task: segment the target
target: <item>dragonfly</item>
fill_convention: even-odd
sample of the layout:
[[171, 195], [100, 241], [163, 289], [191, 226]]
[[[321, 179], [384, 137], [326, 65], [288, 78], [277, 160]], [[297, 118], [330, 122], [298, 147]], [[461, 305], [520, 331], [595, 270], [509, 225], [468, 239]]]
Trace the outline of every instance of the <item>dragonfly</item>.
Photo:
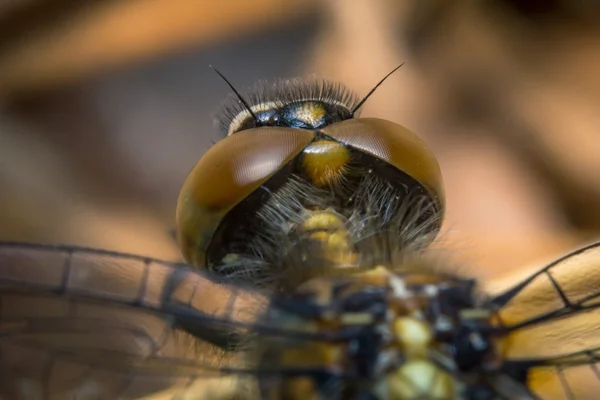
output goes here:
[[359, 108], [385, 78], [361, 101], [341, 86], [327, 81], [293, 80], [264, 84], [243, 96], [226, 80], [234, 92], [220, 123], [225, 137], [206, 153], [193, 168], [181, 190], [176, 212], [178, 241], [186, 262], [178, 263], [96, 249], [29, 243], [0, 242], [0, 399], [416, 399], [593, 399], [600, 389], [598, 315], [600, 242], [574, 251], [522, 279], [502, 283], [482, 282], [457, 274], [451, 264], [426, 251], [440, 229], [444, 209], [443, 186], [436, 158], [412, 132], [389, 121], [357, 117]]

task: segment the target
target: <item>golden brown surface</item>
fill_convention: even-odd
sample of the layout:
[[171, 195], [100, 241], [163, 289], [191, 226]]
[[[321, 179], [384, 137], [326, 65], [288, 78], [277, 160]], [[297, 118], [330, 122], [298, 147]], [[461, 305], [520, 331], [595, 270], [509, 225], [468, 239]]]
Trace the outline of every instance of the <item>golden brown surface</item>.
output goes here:
[[439, 208], [443, 210], [444, 206], [444, 191], [441, 172], [437, 161], [435, 157], [420, 138], [412, 132], [404, 127], [386, 120], [370, 118], [361, 118], [344, 121], [324, 128], [324, 132], [343, 143], [348, 143], [353, 147], [387, 162], [412, 177], [424, 186], [434, 197], [438, 203]]
[[314, 9], [314, 1], [296, 1], [258, 0], [246, 1], [228, 0], [215, 2], [208, 0], [129, 0], [112, 2], [96, 2], [92, 5], [82, 7], [59, 24], [51, 24], [45, 29], [8, 43], [0, 54], [0, 94], [27, 91], [35, 91], [80, 79], [135, 62], [157, 57], [191, 46], [204, 46], [238, 36], [270, 28], [275, 29], [291, 16], [298, 17]]
[[[452, 256], [478, 266], [465, 269], [485, 278], [549, 258], [597, 236], [600, 220], [597, 204], [600, 199], [598, 117], [596, 112], [600, 86], [595, 70], [600, 35], [591, 27], [547, 20], [542, 24], [472, 3], [449, 2], [435, 14], [440, 22], [427, 24], [431, 12], [418, 1], [398, 3], [387, 0], [355, 0], [350, 8], [341, 0], [290, 3], [284, 11], [266, 0], [251, 2], [167, 2], [142, 0], [87, 7], [63, 29], [52, 30], [14, 45], [0, 54], [0, 80], [24, 100], [2, 111], [0, 122], [0, 183], [4, 189], [0, 207], [0, 234], [2, 238], [77, 243], [177, 259], [177, 249], [169, 238], [177, 192], [191, 167], [213, 140], [210, 114], [228, 91], [219, 78], [203, 71], [208, 63], [219, 62], [225, 71], [230, 70], [235, 85], [248, 86], [257, 78], [315, 73], [337, 79], [364, 94], [387, 72], [404, 60], [408, 62], [366, 102], [361, 115], [388, 119], [406, 126], [422, 138], [439, 159], [446, 190], [446, 228], [438, 246], [452, 250]], [[34, 95], [25, 88], [46, 87], [46, 92]], [[318, 6], [322, 19], [318, 21], [309, 13]], [[9, 94], [9, 88], [0, 83], [3, 95]]]
[[[361, 115], [396, 120], [422, 137], [438, 158], [445, 184], [447, 201], [445, 229], [438, 246], [453, 249], [455, 258], [468, 260], [471, 265], [466, 271], [485, 278], [549, 258], [599, 235], [596, 217], [600, 181], [597, 174], [600, 149], [597, 117], [590, 112], [600, 95], [591, 64], [598, 55], [598, 33], [588, 25], [558, 21], [548, 18], [541, 29], [535, 19], [527, 20], [504, 11], [500, 1], [498, 11], [479, 2], [425, 2], [355, 1], [351, 9], [338, 0], [325, 2], [331, 22], [317, 44], [311, 66], [351, 85], [364, 94], [388, 71], [403, 61], [407, 62], [365, 105]], [[597, 14], [587, 13], [592, 20]], [[567, 8], [568, 2], [558, 2]]]
[[[491, 292], [506, 287], [564, 252], [600, 236], [600, 122], [599, 35], [596, 11], [562, 12], [562, 17], [539, 17], [484, 6], [489, 2], [361, 0], [326, 0], [279, 2], [275, 0], [237, 1], [186, 1], [134, 0], [98, 3], [83, 9], [62, 27], [31, 34], [0, 48], [0, 98], [9, 100], [0, 111], [0, 239], [71, 243], [171, 259], [181, 258], [169, 231], [173, 228], [178, 192], [191, 168], [215, 138], [211, 115], [229, 90], [206, 65], [217, 64], [238, 88], [249, 86], [258, 78], [316, 74], [342, 81], [364, 96], [391, 68], [407, 61], [365, 104], [361, 116], [386, 119], [407, 127], [425, 141], [440, 162], [446, 197], [445, 229], [435, 246], [462, 272], [483, 279]], [[575, 330], [589, 321], [573, 320], [570, 326], [553, 325], [558, 335], [551, 343], [570, 342]], [[585, 270], [572, 275], [578, 285], [596, 274]], [[534, 384], [558, 390], [553, 380], [542, 377]], [[520, 349], [535, 351], [536, 347], [525, 335]], [[592, 344], [597, 336], [590, 332], [581, 339]], [[561, 1], [565, 9], [579, 2]]]

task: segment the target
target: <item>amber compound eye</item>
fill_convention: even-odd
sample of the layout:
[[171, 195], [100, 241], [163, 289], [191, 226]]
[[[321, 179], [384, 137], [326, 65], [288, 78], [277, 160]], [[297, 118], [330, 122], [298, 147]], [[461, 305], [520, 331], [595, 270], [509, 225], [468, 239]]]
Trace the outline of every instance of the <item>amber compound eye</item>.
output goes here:
[[[177, 227], [179, 244], [186, 260], [199, 267], [211, 266], [215, 263], [235, 263], [228, 258], [237, 254], [248, 254], [246, 245], [259, 233], [298, 230], [292, 226], [315, 212], [333, 210], [346, 219], [357, 210], [373, 209], [390, 211], [386, 199], [379, 196], [378, 187], [392, 187], [385, 193], [394, 195], [397, 203], [411, 197], [424, 198], [434, 206], [430, 209], [436, 221], [417, 232], [427, 237], [422, 243], [432, 240], [440, 227], [444, 208], [443, 188], [440, 170], [435, 157], [417, 136], [402, 126], [380, 119], [352, 119], [335, 123], [318, 130], [310, 130], [280, 127], [263, 127], [240, 131], [219, 142], [205, 154], [190, 173], [181, 191], [177, 209]], [[264, 255], [284, 251], [280, 248], [269, 248], [259, 253]], [[362, 200], [348, 200], [362, 187]], [[281, 214], [281, 209], [292, 214], [274, 219], [272, 212]], [[361, 186], [366, 176], [375, 186]], [[342, 182], [344, 187], [329, 186], [331, 182]], [[258, 210], [265, 210], [269, 212], [257, 218]], [[316, 145], [320, 151], [317, 155], [310, 151]], [[379, 215], [371, 215], [371, 220], [382, 220]], [[244, 233], [243, 238], [236, 237], [236, 232]], [[346, 234], [350, 248], [353, 240]], [[270, 237], [269, 242], [282, 243]], [[272, 225], [264, 232], [265, 225]]]
[[314, 138], [316, 133], [312, 131], [277, 127], [263, 127], [240, 131], [218, 142], [199, 160], [188, 176], [180, 192], [176, 213], [177, 233], [179, 245], [186, 260], [194, 265], [201, 267], [205, 266], [205, 252], [211, 241], [214, 233], [221, 221], [230, 210], [262, 185], [300, 153]]
[[445, 208], [445, 203], [443, 181], [441, 171], [436, 157], [421, 139], [411, 131], [402, 126], [386, 120], [375, 118], [359, 118], [347, 120], [324, 127], [321, 131], [330, 137], [350, 147], [371, 155], [403, 172], [423, 186], [433, 201], [440, 216], [441, 221]]

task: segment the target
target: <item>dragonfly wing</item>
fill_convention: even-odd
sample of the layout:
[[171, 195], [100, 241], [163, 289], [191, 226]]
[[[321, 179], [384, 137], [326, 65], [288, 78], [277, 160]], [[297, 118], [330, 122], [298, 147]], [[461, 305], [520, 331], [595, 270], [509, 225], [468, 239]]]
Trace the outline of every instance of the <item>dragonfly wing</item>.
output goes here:
[[490, 305], [498, 310], [499, 319], [505, 333], [501, 346], [508, 368], [524, 368], [528, 370], [529, 385], [544, 399], [595, 399], [600, 391], [599, 355], [600, 339], [600, 243], [595, 243], [573, 252], [551, 263], [504, 292], [491, 299]]
[[531, 359], [527, 360], [522, 358], [506, 362], [504, 367], [508, 370], [516, 371], [520, 370], [527, 371], [527, 387], [543, 400], [596, 400], [600, 391], [600, 349], [587, 349], [582, 351], [557, 357]]
[[21, 399], [80, 399], [203, 398], [199, 394], [216, 386], [229, 398], [240, 386], [235, 374], [220, 372], [225, 368], [242, 368], [248, 360], [242, 352], [231, 352], [214, 345], [210, 340], [219, 332], [225, 335], [255, 318], [264, 299], [256, 294], [220, 284], [185, 266], [132, 256], [78, 248], [0, 243], [0, 387], [0, 398]]

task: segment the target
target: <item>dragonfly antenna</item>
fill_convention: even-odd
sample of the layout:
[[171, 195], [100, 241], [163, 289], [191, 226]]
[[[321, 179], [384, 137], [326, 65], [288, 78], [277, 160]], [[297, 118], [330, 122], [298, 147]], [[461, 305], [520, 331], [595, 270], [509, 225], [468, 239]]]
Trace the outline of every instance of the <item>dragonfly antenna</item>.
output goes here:
[[260, 121], [249, 105], [246, 101], [235, 88], [225, 76], [218, 70], [211, 65], [208, 66], [213, 69], [226, 83], [232, 90], [235, 94], [238, 99], [244, 106], [254, 120], [257, 127], [261, 125]]
[[374, 86], [371, 90], [354, 108], [351, 112], [353, 116], [357, 110], [358, 111], [366, 101], [376, 90], [384, 81], [401, 67], [406, 63], [402, 62], [399, 66], [396, 67], [390, 72]]

